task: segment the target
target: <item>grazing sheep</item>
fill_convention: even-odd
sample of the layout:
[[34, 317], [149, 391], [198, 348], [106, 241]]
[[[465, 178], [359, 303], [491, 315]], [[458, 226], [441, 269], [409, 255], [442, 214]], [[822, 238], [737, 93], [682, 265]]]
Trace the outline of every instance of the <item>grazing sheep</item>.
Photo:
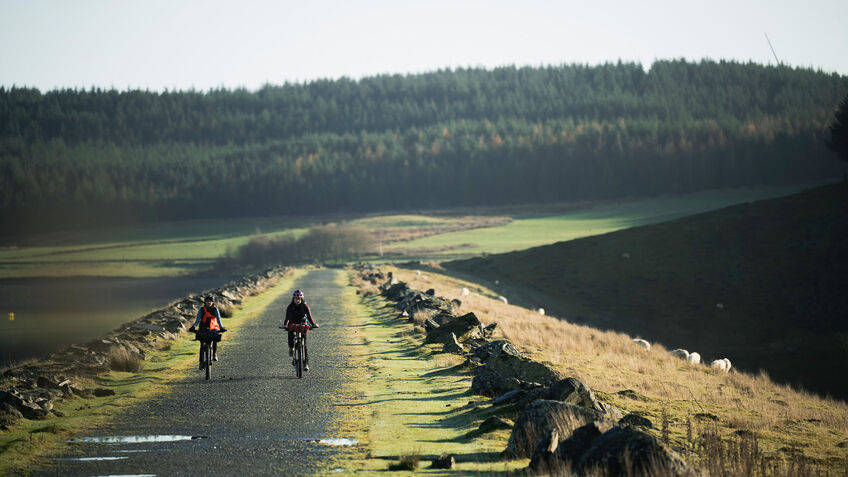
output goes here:
[[669, 353], [681, 359], [688, 360], [689, 358], [690, 354], [687, 350], [683, 349], [676, 349], [672, 351]]
[[467, 296], [470, 294], [470, 290], [467, 288], [462, 288], [461, 291], [461, 296]]
[[421, 271], [419, 270], [415, 270], [415, 274], [417, 275], [421, 275]]
[[731, 365], [730, 360], [726, 358], [714, 360], [710, 363], [710, 366], [726, 373], [730, 371]]
[[545, 311], [544, 308], [538, 308], [537, 311], [540, 315], [545, 315]]
[[701, 362], [701, 358], [700, 354], [696, 352], [691, 352], [687, 358], [686, 358], [689, 363], [694, 364], [700, 364]]
[[716, 308], [722, 310], [724, 309], [724, 307], [723, 303], [716, 303]]
[[622, 258], [627, 259], [628, 259], [630, 258], [630, 254], [627, 252], [623, 253], [622, 254]]
[[503, 296], [499, 296], [498, 299], [500, 301], [504, 303], [504, 304], [508, 304], [508, 300], [504, 297]]
[[637, 338], [638, 339], [633, 339], [632, 341], [638, 345], [641, 346], [646, 349], [649, 350], [651, 349], [651, 344], [645, 340]]
[[495, 280], [494, 283], [495, 285], [499, 285], [499, 280]]

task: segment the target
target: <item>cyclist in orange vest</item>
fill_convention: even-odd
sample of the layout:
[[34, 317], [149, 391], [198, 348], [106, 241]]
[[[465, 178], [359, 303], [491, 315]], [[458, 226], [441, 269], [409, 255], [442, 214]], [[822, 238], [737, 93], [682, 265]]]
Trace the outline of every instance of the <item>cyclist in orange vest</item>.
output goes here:
[[[201, 330], [206, 330], [223, 332], [228, 331], [222, 325], [220, 312], [215, 305], [213, 296], [207, 295], [204, 299], [204, 305], [198, 311], [194, 324], [190, 327], [188, 331], [195, 332], [197, 324], [201, 324]], [[213, 342], [213, 361], [218, 361], [217, 352], [217, 342]]]

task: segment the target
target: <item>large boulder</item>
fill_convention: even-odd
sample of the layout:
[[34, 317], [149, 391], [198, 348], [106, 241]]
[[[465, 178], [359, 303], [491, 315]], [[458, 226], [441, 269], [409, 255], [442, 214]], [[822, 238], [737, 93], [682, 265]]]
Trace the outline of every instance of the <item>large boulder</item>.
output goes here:
[[656, 475], [692, 475], [693, 473], [681, 457], [655, 437], [631, 426], [615, 427], [595, 438], [591, 446], [582, 456], [577, 467], [578, 472], [582, 474], [593, 474], [597, 470], [609, 475], [649, 476]]
[[429, 330], [425, 341], [428, 343], [441, 343], [445, 342], [448, 336], [452, 333], [456, 336], [457, 341], [462, 342], [470, 338], [477, 329], [480, 322], [474, 313], [468, 313], [468, 314], [458, 317], [433, 329]]
[[570, 437], [560, 442], [556, 451], [556, 459], [564, 467], [568, 467], [573, 470], [575, 469], [583, 455], [591, 448], [596, 438], [608, 431], [613, 427], [612, 421], [602, 420], [589, 423], [574, 430]]
[[486, 362], [485, 368], [499, 373], [507, 377], [513, 377], [522, 381], [538, 383], [546, 386], [565, 378], [562, 374], [546, 364], [531, 360], [525, 357], [519, 356], [512, 354], [501, 352], [490, 357]]
[[404, 282], [399, 282], [397, 283], [391, 284], [388, 288], [383, 291], [383, 295], [390, 300], [395, 301], [399, 301], [405, 297], [409, 293], [409, 289], [408, 285]]
[[537, 441], [551, 431], [556, 429], [560, 437], [569, 438], [574, 430], [590, 422], [604, 420], [604, 415], [598, 411], [557, 401], [539, 399], [530, 403], [523, 411], [517, 420], [510, 436], [505, 453], [510, 458], [530, 458]]
[[532, 471], [538, 474], [558, 474], [558, 463], [555, 456], [559, 443], [559, 435], [557, 430], [553, 429], [538, 441], [534, 448], [529, 466]]
[[442, 352], [447, 353], [459, 354], [463, 354], [465, 351], [464, 347], [457, 340], [456, 336], [452, 332], [448, 337], [444, 345]]
[[597, 400], [592, 390], [580, 380], [571, 377], [553, 383], [544, 396], [545, 399], [556, 400], [596, 410], [614, 419], [619, 419], [623, 416], [620, 411], [614, 407], [606, 404]]

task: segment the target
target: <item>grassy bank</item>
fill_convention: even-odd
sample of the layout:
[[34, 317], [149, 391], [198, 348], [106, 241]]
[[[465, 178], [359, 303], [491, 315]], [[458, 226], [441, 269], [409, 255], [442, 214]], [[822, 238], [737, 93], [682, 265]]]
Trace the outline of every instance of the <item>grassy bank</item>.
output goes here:
[[488, 414], [474, 406], [486, 399], [467, 394], [472, 377], [454, 372], [449, 368], [458, 363], [456, 355], [441, 354], [439, 345], [422, 345], [422, 338], [405, 319], [401, 319], [388, 302], [375, 295], [364, 297], [357, 295], [354, 287], [347, 287], [344, 298], [350, 322], [350, 346], [354, 350], [355, 360], [351, 365], [352, 380], [347, 391], [339, 397], [339, 405], [345, 410], [334, 434], [355, 437], [359, 442], [356, 453], [330, 465], [358, 475], [381, 475], [404, 458], [411, 462], [416, 458], [420, 459], [419, 470], [423, 472], [445, 472], [428, 469], [431, 460], [444, 453], [453, 454], [457, 462], [455, 469], [465, 473], [497, 473], [526, 466], [527, 461], [502, 462], [497, 455], [505, 446], [510, 432], [500, 431], [478, 436], [474, 432]]
[[[407, 269], [388, 269], [413, 288], [423, 290], [434, 288], [438, 296], [461, 299], [460, 313], [472, 311], [486, 324], [497, 321], [501, 334], [534, 359], [551, 362], [566, 375], [579, 378], [595, 390], [599, 398], [627, 412], [637, 412], [653, 421], [658, 438], [667, 433], [671, 446], [687, 450], [687, 460], [700, 465], [704, 456], [697, 450], [707, 436], [717, 435], [729, 443], [744, 438], [755, 438], [765, 460], [784, 469], [798, 463], [839, 474], [848, 466], [848, 406], [845, 402], [824, 398], [776, 383], [763, 374], [731, 371], [728, 375], [702, 365], [691, 365], [669, 354], [663, 346], [655, 344], [649, 351], [631, 343], [631, 337], [621, 333], [600, 330], [502, 302], [497, 299], [498, 291], [473, 283], [429, 270], [419, 275]], [[469, 296], [460, 296], [463, 286], [473, 291]]]
[[[45, 456], [61, 453], [68, 449], [66, 442], [69, 438], [83, 435], [88, 431], [104, 424], [121, 411], [134, 404], [166, 391], [169, 385], [184, 378], [196, 364], [197, 344], [188, 335], [184, 335], [168, 348], [151, 355], [143, 364], [142, 370], [138, 373], [112, 372], [97, 378], [91, 385], [115, 391], [116, 395], [99, 398], [74, 398], [57, 401], [54, 408], [64, 416], [38, 421], [22, 420], [8, 431], [0, 432], [0, 474], [20, 473], [35, 466], [48, 465]], [[245, 301], [225, 323], [230, 338], [236, 337], [240, 326], [261, 313], [279, 295], [289, 289], [302, 272], [297, 271], [280, 280], [276, 285]]]
[[467, 273], [492, 283], [497, 280], [505, 287], [499, 293], [545, 308], [572, 321], [624, 332], [664, 344], [672, 349], [680, 347], [714, 358], [728, 357], [737, 367], [756, 372], [761, 368], [780, 381], [844, 399], [848, 398], [848, 383], [832, 377], [848, 374], [848, 304], [843, 295], [848, 283], [848, 256], [843, 241], [848, 232], [848, 187], [841, 182], [789, 196], [740, 205], [673, 221], [516, 252], [444, 264], [449, 269]]

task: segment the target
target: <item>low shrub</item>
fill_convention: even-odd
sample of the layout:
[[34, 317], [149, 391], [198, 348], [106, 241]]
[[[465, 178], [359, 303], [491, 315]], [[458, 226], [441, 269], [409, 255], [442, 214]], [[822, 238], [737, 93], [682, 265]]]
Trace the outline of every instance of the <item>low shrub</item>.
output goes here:
[[114, 346], [110, 348], [108, 355], [109, 364], [111, 370], [118, 371], [136, 373], [141, 370], [142, 360], [137, 354], [131, 353], [124, 347]]

